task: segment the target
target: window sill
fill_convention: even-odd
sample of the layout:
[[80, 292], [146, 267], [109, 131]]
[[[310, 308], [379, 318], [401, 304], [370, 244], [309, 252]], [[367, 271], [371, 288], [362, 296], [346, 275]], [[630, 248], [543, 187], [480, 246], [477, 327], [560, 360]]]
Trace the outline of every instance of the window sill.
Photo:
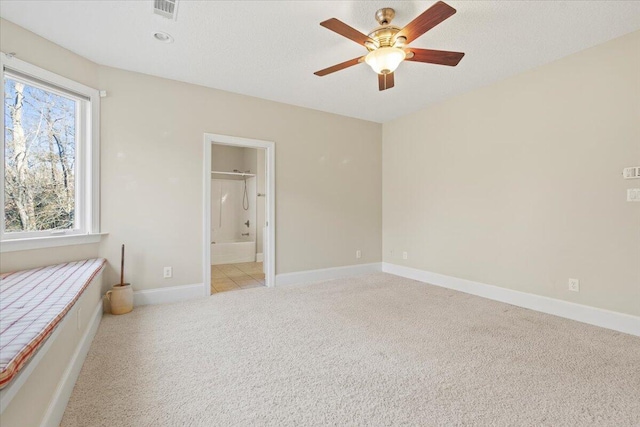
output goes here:
[[5, 240], [0, 243], [0, 253], [39, 249], [66, 246], [99, 243], [103, 235], [107, 235], [109, 233], [95, 233], [91, 234], [74, 235], [62, 236], [52, 236], [46, 237]]

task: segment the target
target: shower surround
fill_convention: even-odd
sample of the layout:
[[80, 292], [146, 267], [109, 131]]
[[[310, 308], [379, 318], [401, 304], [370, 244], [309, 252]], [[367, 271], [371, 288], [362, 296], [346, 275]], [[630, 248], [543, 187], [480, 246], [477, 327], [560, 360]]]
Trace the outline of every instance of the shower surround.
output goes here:
[[[256, 177], [249, 177], [244, 179], [220, 179], [216, 178], [211, 180], [211, 265], [245, 262], [254, 262], [256, 258]], [[246, 197], [245, 194], [245, 182], [246, 184]]]

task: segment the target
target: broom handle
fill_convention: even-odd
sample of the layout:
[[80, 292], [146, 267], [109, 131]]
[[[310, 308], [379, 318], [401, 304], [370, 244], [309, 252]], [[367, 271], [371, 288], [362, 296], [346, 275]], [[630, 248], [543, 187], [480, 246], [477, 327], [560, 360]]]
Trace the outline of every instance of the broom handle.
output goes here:
[[120, 285], [123, 286], [124, 282], [124, 258], [125, 250], [125, 246], [123, 243], [121, 253], [121, 270], [120, 281]]

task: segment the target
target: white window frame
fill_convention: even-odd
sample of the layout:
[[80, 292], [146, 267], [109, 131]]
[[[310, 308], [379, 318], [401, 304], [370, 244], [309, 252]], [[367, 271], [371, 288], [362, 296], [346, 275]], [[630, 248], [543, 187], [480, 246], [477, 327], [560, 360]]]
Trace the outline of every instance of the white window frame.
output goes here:
[[[99, 139], [100, 100], [99, 91], [16, 58], [12, 55], [0, 54], [0, 76], [2, 80], [0, 87], [0, 99], [4, 100], [4, 83], [5, 71], [10, 74], [14, 72], [19, 77], [34, 78], [34, 83], [25, 79], [25, 83], [53, 92], [58, 88], [61, 95], [68, 97], [72, 94], [77, 94], [76, 99], [79, 111], [77, 127], [76, 156], [75, 166], [76, 188], [76, 228], [67, 230], [54, 230], [5, 233], [4, 196], [5, 137], [4, 122], [4, 113], [0, 114], [0, 148], [0, 176], [2, 181], [0, 185], [0, 252], [5, 252], [100, 242], [100, 186], [99, 175], [100, 163], [99, 154], [100, 150]], [[42, 82], [50, 87], [38, 84]]]

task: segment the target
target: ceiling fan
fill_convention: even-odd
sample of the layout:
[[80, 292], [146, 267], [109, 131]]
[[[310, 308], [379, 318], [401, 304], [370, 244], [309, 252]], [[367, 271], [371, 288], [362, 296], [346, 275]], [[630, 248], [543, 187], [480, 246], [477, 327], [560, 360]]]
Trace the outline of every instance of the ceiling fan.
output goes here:
[[380, 25], [367, 35], [365, 35], [334, 17], [319, 24], [324, 27], [352, 40], [366, 48], [369, 52], [365, 55], [313, 73], [318, 76], [324, 76], [366, 61], [378, 75], [379, 90], [382, 91], [394, 87], [394, 72], [403, 60], [453, 66], [457, 66], [465, 53], [415, 48], [409, 47], [407, 45], [437, 25], [456, 13], [456, 10], [442, 1], [438, 1], [402, 29], [390, 24], [396, 13], [393, 8], [383, 8], [378, 10], [375, 15], [376, 19]]

